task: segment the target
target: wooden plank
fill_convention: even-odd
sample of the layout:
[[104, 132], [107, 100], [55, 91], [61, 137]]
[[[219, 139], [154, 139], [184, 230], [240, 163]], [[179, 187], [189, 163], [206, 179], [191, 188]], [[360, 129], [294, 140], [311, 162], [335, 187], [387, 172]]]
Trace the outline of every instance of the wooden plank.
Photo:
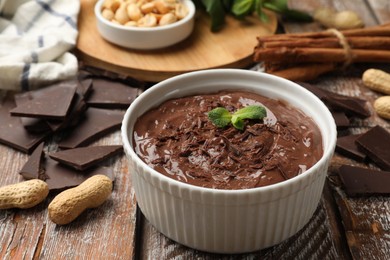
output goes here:
[[385, 23], [389, 23], [390, 21], [390, 2], [387, 0], [366, 0], [378, 22], [382, 24]]
[[[136, 203], [127, 162], [124, 155], [120, 155], [108, 162], [113, 169], [116, 176], [113, 193], [103, 205], [95, 209], [88, 210], [69, 225], [57, 226], [48, 218], [47, 207], [54, 195], [49, 195], [45, 202], [31, 209], [23, 210], [0, 210], [0, 259], [126, 259], [132, 259], [134, 255], [136, 211]], [[28, 159], [27, 155], [0, 144], [0, 166], [2, 170], [2, 176], [0, 180], [0, 186], [18, 182], [22, 180], [18, 172]], [[121, 144], [120, 130], [100, 139], [92, 145], [109, 145]], [[54, 136], [45, 147], [45, 151], [53, 151], [57, 149], [56, 141], [60, 136]]]
[[[289, 1], [289, 7], [305, 11], [312, 14], [316, 9], [322, 7], [326, 7], [331, 8], [338, 11], [350, 10], [356, 12], [362, 19], [366, 26], [372, 26], [378, 24], [378, 20], [373, 15], [370, 11], [370, 9], [365, 0], [345, 0], [341, 1], [321, 0], [308, 0], [304, 1]], [[324, 30], [325, 29], [315, 22], [306, 24], [290, 22], [284, 22], [283, 26], [286, 32], [291, 33], [295, 32], [316, 31]], [[377, 2], [385, 3], [388, 0], [381, 0]], [[375, 2], [375, 0], [372, 1]]]

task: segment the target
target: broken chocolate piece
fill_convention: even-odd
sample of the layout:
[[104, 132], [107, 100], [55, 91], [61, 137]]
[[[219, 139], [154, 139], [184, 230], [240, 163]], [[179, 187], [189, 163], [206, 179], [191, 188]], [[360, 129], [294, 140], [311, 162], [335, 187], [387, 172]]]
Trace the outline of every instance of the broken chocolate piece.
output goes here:
[[40, 174], [42, 173], [43, 169], [41, 169], [41, 163], [43, 156], [43, 150], [44, 144], [42, 141], [42, 143], [38, 145], [31, 155], [28, 160], [23, 167], [18, 173], [28, 180], [31, 179], [40, 179]]
[[333, 117], [335, 121], [338, 130], [339, 129], [345, 129], [349, 127], [350, 125], [350, 121], [347, 116], [346, 116], [344, 112], [339, 112], [331, 111]]
[[10, 111], [11, 115], [16, 116], [29, 117], [49, 119], [57, 119], [64, 120], [71, 106], [72, 101], [75, 94], [76, 89], [76, 85], [67, 83], [60, 83], [34, 92], [34, 97], [30, 100], [20, 105]]
[[357, 138], [356, 142], [359, 148], [373, 161], [383, 170], [390, 170], [390, 133], [384, 128], [380, 126], [375, 126], [362, 135], [358, 138]]
[[87, 171], [83, 172], [77, 171], [68, 167], [64, 167], [56, 161], [46, 156], [44, 162], [45, 173], [46, 177], [45, 181], [48, 185], [50, 190], [58, 190], [58, 191], [74, 187], [80, 184], [90, 177], [94, 175], [102, 174], [108, 176], [112, 180], [114, 180], [113, 172], [112, 168], [106, 167], [101, 167], [93, 168]]
[[65, 149], [69, 149], [84, 146], [96, 140], [111, 131], [119, 128], [123, 119], [124, 113], [123, 111], [116, 111], [104, 109], [92, 108], [88, 108], [86, 111], [77, 128], [72, 131], [69, 136], [68, 136], [58, 143], [59, 147]]
[[104, 79], [93, 79], [93, 90], [89, 97], [86, 101], [89, 106], [93, 107], [108, 108], [127, 108], [133, 101], [137, 96], [138, 92], [138, 88], [133, 88], [120, 82], [117, 82]]
[[51, 133], [48, 131], [40, 133], [31, 133], [26, 130], [18, 117], [12, 117], [8, 111], [16, 106], [13, 100], [9, 98], [7, 98], [0, 107], [0, 143], [2, 143], [26, 153], [30, 153], [42, 140]]
[[303, 82], [297, 82], [297, 83], [311, 92], [315, 95], [320, 99], [322, 100], [325, 97], [330, 94], [332, 94], [332, 92], [324, 90], [311, 84]]
[[329, 95], [323, 99], [327, 106], [337, 110], [341, 110], [343, 111], [348, 115], [352, 116], [356, 116], [360, 118], [366, 118], [370, 116], [371, 114], [370, 112], [365, 105], [366, 101], [353, 97], [350, 97], [337, 94], [333, 94], [332, 96]]
[[[21, 122], [27, 131], [32, 132], [39, 133], [51, 130], [49, 126], [45, 120], [38, 118], [23, 117], [19, 117]], [[29, 101], [33, 98], [30, 94], [15, 94], [14, 98], [16, 105], [16, 106], [20, 106], [25, 103]]]
[[118, 81], [123, 83], [132, 87], [143, 89], [143, 88], [145, 84], [144, 83], [133, 78], [122, 74], [118, 74], [114, 72], [98, 68], [91, 66], [81, 66], [83, 67], [79, 69], [79, 77], [78, 75], [79, 80], [87, 79], [88, 78], [104, 78], [113, 81]]
[[341, 154], [349, 158], [353, 159], [357, 161], [363, 161], [366, 159], [366, 155], [360, 151], [356, 143], [355, 144], [356, 139], [360, 137], [361, 135], [362, 134], [358, 134], [356, 135], [350, 135], [337, 138], [336, 147], [336, 151]]
[[52, 153], [49, 154], [49, 157], [61, 163], [69, 166], [74, 168], [78, 170], [84, 170], [96, 165], [96, 164], [122, 152], [123, 149], [121, 145], [111, 145], [107, 146], [94, 146], [71, 149]]
[[370, 169], [352, 166], [346, 165], [342, 165], [339, 170], [339, 174], [342, 182], [343, 182], [346, 194], [350, 196], [360, 195], [381, 194], [390, 194], [390, 172], [386, 171], [381, 171]]
[[92, 90], [92, 84], [93, 82], [91, 78], [88, 78], [80, 80], [80, 87], [82, 91], [81, 94], [86, 98], [91, 94]]
[[366, 105], [366, 100], [361, 99], [354, 97], [347, 96], [339, 94], [326, 90], [320, 88], [307, 83], [298, 83], [305, 88], [310, 91], [323, 101], [328, 107], [336, 110], [340, 110], [344, 112], [350, 116], [356, 116], [360, 118], [365, 118], [370, 116], [371, 114]]
[[74, 98], [73, 102], [72, 100], [72, 105], [69, 112], [68, 113], [67, 117], [63, 120], [47, 120], [47, 123], [53, 131], [55, 131], [66, 128], [71, 126], [75, 126], [79, 121], [83, 113], [86, 109], [86, 104], [84, 100], [83, 93], [84, 89], [82, 88], [80, 84], [78, 84]]
[[98, 167], [90, 169], [86, 171], [78, 171], [68, 167], [63, 166], [59, 163], [48, 156], [43, 152], [43, 142], [34, 151], [26, 163], [20, 171], [20, 174], [26, 179], [40, 179], [44, 181], [48, 184], [50, 190], [61, 190], [73, 187], [78, 185], [90, 177], [94, 175], [101, 174], [108, 176], [110, 179], [114, 180], [113, 172], [111, 168], [105, 167]]

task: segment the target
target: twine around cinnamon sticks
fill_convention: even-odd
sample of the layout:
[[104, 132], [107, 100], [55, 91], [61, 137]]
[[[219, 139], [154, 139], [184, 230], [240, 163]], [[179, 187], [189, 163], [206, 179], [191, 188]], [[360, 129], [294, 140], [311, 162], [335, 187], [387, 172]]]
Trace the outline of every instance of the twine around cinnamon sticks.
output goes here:
[[341, 69], [352, 63], [379, 62], [390, 62], [390, 23], [382, 25], [358, 29], [339, 31], [333, 29], [320, 32], [289, 34], [274, 35], [258, 38], [258, 44], [255, 48], [254, 61], [259, 62], [264, 62], [266, 72], [296, 81], [308, 81], [316, 78], [320, 75], [337, 69]]

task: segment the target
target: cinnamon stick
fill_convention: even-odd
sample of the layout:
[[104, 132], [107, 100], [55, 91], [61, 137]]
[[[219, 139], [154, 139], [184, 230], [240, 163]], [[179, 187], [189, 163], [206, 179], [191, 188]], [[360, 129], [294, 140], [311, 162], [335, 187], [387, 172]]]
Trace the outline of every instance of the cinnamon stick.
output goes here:
[[296, 67], [292, 67], [276, 71], [270, 72], [268, 73], [278, 76], [294, 81], [308, 81], [316, 79], [316, 78], [325, 73], [330, 72], [336, 69], [337, 68], [337, 64], [331, 63], [323, 63], [321, 64], [315, 64], [301, 65]]
[[383, 25], [357, 29], [339, 31], [332, 29], [320, 32], [277, 35], [263, 37], [258, 39], [258, 44], [255, 48], [254, 57], [254, 61], [259, 62], [264, 62], [265, 66], [265, 71], [288, 79], [304, 81], [313, 79], [324, 73], [340, 68], [344, 68], [350, 64], [356, 62], [360, 63], [369, 62], [390, 62], [390, 23]]
[[[346, 53], [344, 49], [324, 48], [289, 48], [284, 47], [280, 48], [270, 48], [260, 49], [256, 50], [254, 58], [255, 61], [272, 61], [276, 60], [279, 62], [294, 62], [298, 63], [309, 62], [318, 62], [322, 63], [333, 62], [337, 62], [341, 63], [347, 61], [348, 57], [347, 58]], [[390, 62], [390, 51], [380, 50], [374, 50], [352, 49], [351, 52], [353, 62]]]
[[[267, 48], [272, 48], [285, 47], [292, 48], [296, 47], [319, 48], [340, 48], [340, 43], [338, 39], [329, 37], [327, 38], [319, 39], [299, 38], [279, 40], [280, 39], [271, 39], [265, 40], [260, 38], [258, 47]], [[353, 37], [347, 37], [348, 42], [352, 49], [367, 49], [386, 50], [390, 50], [390, 37], [366, 37], [360, 36], [356, 37], [352, 36]]]

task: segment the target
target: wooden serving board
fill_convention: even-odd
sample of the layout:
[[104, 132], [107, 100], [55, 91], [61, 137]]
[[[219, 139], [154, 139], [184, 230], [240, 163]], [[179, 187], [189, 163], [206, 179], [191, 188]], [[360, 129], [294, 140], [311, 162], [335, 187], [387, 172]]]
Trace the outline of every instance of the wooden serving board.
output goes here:
[[272, 13], [268, 13], [269, 21], [264, 23], [254, 16], [244, 21], [239, 21], [231, 17], [227, 17], [225, 27], [219, 32], [213, 34], [210, 30], [210, 18], [204, 13], [200, 12], [196, 14], [195, 28], [191, 36], [182, 42], [170, 47], [158, 50], [146, 51], [133, 50], [120, 47], [105, 41], [100, 35], [97, 29], [96, 20], [93, 9], [97, 0], [81, 0], [81, 8], [79, 18], [79, 35], [77, 45], [78, 56], [87, 64], [131, 76], [144, 81], [155, 82], [186, 72], [205, 69], [226, 67], [233, 68], [244, 68], [253, 63], [252, 58], [254, 48], [257, 43], [256, 37], [274, 34], [277, 26], [277, 17]]

